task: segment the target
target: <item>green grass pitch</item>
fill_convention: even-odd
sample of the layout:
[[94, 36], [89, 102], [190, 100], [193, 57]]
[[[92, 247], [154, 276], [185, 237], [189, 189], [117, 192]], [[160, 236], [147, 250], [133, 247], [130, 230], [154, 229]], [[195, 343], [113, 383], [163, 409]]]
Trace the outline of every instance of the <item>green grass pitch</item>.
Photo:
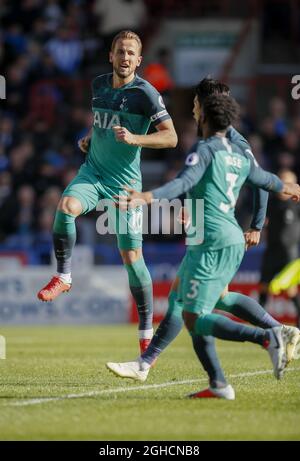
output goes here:
[[300, 362], [295, 360], [290, 366], [283, 380], [279, 382], [273, 377], [268, 354], [259, 347], [248, 343], [218, 342], [218, 349], [225, 371], [236, 391], [236, 400], [231, 402], [213, 399], [192, 401], [185, 398], [186, 394], [203, 388], [207, 385], [205, 373], [201, 370], [193, 352], [188, 334], [184, 331], [161, 357], [146, 383], [118, 379], [105, 369], [105, 361], [123, 361], [134, 359], [138, 354], [136, 326], [82, 326], [76, 327], [50, 326], [46, 327], [6, 327], [1, 329], [1, 334], [7, 338], [7, 360], [0, 360], [0, 440], [215, 440], [300, 440]]

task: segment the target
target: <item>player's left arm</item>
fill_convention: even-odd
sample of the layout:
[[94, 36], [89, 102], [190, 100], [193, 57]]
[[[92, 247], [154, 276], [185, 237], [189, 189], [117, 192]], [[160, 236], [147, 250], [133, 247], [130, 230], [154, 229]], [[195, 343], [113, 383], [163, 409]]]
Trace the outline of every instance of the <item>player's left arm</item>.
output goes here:
[[113, 127], [116, 139], [120, 142], [122, 142], [129, 145], [138, 146], [146, 148], [162, 149], [163, 148], [172, 148], [176, 147], [178, 140], [176, 132], [173, 123], [171, 119], [168, 119], [161, 122], [155, 126], [157, 132], [149, 134], [143, 135], [138, 135], [132, 133], [124, 127], [116, 126]]
[[251, 151], [247, 151], [246, 154], [250, 161], [250, 171], [247, 180], [249, 183], [256, 187], [258, 187], [270, 192], [281, 193], [285, 194], [298, 203], [300, 200], [300, 188], [299, 184], [296, 184], [284, 182], [276, 175], [262, 169], [255, 160]]
[[171, 200], [183, 194], [191, 189], [201, 180], [210, 164], [212, 158], [210, 152], [204, 149], [200, 152], [193, 152], [187, 157], [185, 166], [179, 173], [176, 178], [172, 180], [160, 187], [150, 191], [142, 192], [138, 192], [133, 189], [126, 187], [123, 188], [128, 192], [128, 196], [118, 196], [119, 206], [124, 209], [129, 206], [131, 207], [135, 207], [139, 205], [149, 204], [155, 200], [159, 200], [163, 198]]

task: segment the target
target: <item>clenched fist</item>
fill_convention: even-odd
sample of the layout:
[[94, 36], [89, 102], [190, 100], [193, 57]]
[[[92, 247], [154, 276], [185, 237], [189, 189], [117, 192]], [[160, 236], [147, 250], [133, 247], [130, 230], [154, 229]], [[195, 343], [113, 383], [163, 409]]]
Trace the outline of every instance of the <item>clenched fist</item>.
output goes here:
[[256, 246], [259, 244], [261, 235], [261, 231], [255, 229], [251, 229], [251, 228], [244, 233], [244, 234], [246, 245], [246, 250], [254, 246]]
[[116, 140], [119, 142], [122, 142], [129, 145], [136, 145], [135, 139], [135, 135], [128, 131], [125, 127], [117, 126], [113, 126], [112, 128], [114, 132]]

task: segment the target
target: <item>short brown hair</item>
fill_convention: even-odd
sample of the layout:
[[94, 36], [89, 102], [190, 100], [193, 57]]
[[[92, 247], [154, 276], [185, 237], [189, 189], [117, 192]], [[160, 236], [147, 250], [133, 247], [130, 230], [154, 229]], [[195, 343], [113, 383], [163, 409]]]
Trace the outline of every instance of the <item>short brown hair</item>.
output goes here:
[[111, 51], [113, 51], [116, 43], [119, 39], [134, 39], [138, 43], [140, 55], [142, 51], [142, 43], [140, 37], [134, 32], [130, 30], [122, 30], [124, 31], [120, 31], [113, 39], [111, 46]]

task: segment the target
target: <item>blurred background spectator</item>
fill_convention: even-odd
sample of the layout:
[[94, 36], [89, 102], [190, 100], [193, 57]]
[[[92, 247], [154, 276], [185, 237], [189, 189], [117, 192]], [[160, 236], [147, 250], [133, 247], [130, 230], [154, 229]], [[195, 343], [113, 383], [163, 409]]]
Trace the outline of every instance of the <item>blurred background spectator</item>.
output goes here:
[[97, 28], [99, 35], [103, 38], [104, 47], [106, 51], [110, 50], [111, 43], [115, 35], [121, 30], [126, 29], [133, 30], [140, 35], [143, 27], [146, 23], [146, 9], [143, 0], [95, 0], [93, 10], [97, 18]]
[[[278, 274], [289, 264], [299, 258], [300, 228], [300, 209], [298, 204], [290, 200], [283, 194], [279, 194], [270, 198], [269, 203], [267, 221], [267, 232], [268, 236], [266, 249], [263, 255], [261, 273], [259, 301], [261, 305], [266, 306], [269, 294], [269, 285], [273, 278]], [[293, 286], [286, 290], [287, 297], [293, 302], [297, 315], [297, 326], [300, 327], [300, 298], [298, 292], [298, 286]], [[297, 179], [294, 173], [290, 170], [286, 168], [279, 171], [279, 176], [284, 182], [295, 183]]]

